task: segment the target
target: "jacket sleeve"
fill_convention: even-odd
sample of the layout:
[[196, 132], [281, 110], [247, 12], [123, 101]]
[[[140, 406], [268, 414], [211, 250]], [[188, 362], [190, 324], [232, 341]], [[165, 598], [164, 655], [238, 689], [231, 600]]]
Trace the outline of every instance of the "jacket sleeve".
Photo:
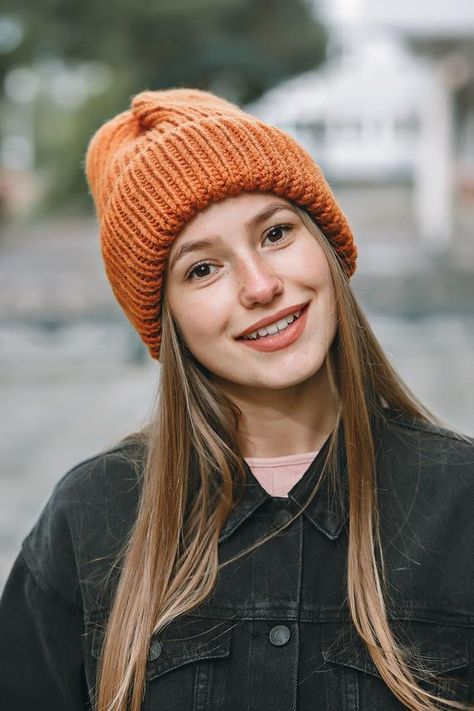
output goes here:
[[98, 610], [107, 610], [113, 598], [115, 580], [110, 561], [114, 562], [133, 523], [138, 500], [137, 474], [126, 456], [114, 449], [84, 460], [59, 480], [35, 524], [23, 541], [0, 600], [0, 711], [90, 711], [95, 691], [96, 660], [93, 656], [90, 623]]
[[4, 711], [84, 711], [90, 708], [82, 657], [83, 622], [80, 613], [51, 590], [45, 589], [32, 574], [21, 552], [13, 565], [0, 601], [0, 708]]

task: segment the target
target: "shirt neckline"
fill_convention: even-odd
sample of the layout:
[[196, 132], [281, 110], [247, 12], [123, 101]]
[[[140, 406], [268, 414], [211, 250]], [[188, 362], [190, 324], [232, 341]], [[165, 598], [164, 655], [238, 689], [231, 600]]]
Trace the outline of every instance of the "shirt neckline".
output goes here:
[[275, 457], [244, 457], [245, 460], [249, 466], [268, 467], [288, 466], [286, 465], [309, 463], [315, 458], [319, 451], [319, 450], [310, 452], [286, 455]]

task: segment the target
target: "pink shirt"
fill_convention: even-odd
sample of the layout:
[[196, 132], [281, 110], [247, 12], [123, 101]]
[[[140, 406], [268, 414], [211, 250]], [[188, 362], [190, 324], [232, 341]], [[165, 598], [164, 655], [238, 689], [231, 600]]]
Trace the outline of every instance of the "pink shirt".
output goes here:
[[244, 458], [256, 478], [265, 490], [273, 496], [280, 497], [287, 497], [288, 493], [305, 472], [320, 450], [312, 452], [268, 458]]

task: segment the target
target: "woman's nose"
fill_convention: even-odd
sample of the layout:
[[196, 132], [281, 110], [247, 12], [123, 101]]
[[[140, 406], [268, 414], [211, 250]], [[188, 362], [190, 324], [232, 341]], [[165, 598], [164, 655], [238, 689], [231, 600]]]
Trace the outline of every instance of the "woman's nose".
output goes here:
[[239, 285], [240, 297], [241, 302], [247, 307], [251, 307], [254, 303], [268, 303], [272, 301], [276, 295], [282, 291], [283, 284], [281, 279], [270, 266], [263, 259], [259, 259], [241, 266], [237, 277]]

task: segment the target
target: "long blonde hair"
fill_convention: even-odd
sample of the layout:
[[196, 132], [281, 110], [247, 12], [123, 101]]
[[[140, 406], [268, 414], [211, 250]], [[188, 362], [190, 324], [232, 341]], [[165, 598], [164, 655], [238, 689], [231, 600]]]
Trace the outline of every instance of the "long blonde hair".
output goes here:
[[[200, 606], [213, 591], [219, 569], [218, 542], [220, 531], [236, 503], [234, 486], [246, 477], [237, 437], [240, 409], [213, 384], [212, 376], [188, 351], [168, 309], [165, 288], [162, 315], [161, 373], [155, 411], [147, 427], [135, 436], [146, 444], [138, 515], [121, 555], [122, 570], [107, 625], [97, 677], [97, 711], [140, 711], [145, 685], [145, 669], [151, 636], [178, 616]], [[390, 629], [384, 598], [386, 591], [375, 482], [375, 456], [371, 418], [380, 416], [384, 407], [437, 424], [443, 423], [420, 403], [392, 368], [355, 298], [338, 257], [309, 215], [297, 206], [298, 215], [323, 248], [333, 279], [338, 321], [338, 329], [326, 361], [339, 402], [338, 424], [342, 419], [347, 458], [349, 489], [349, 536], [347, 566], [347, 598], [353, 623], [386, 685], [407, 708], [416, 711], [433, 711], [441, 701], [451, 708], [467, 709], [462, 704], [432, 695], [415, 682], [424, 670], [409, 662]], [[334, 469], [338, 435], [337, 425], [330, 436], [323, 474]], [[267, 535], [237, 557], [243, 556], [272, 537]], [[321, 484], [322, 476], [308, 500], [307, 505]]]

